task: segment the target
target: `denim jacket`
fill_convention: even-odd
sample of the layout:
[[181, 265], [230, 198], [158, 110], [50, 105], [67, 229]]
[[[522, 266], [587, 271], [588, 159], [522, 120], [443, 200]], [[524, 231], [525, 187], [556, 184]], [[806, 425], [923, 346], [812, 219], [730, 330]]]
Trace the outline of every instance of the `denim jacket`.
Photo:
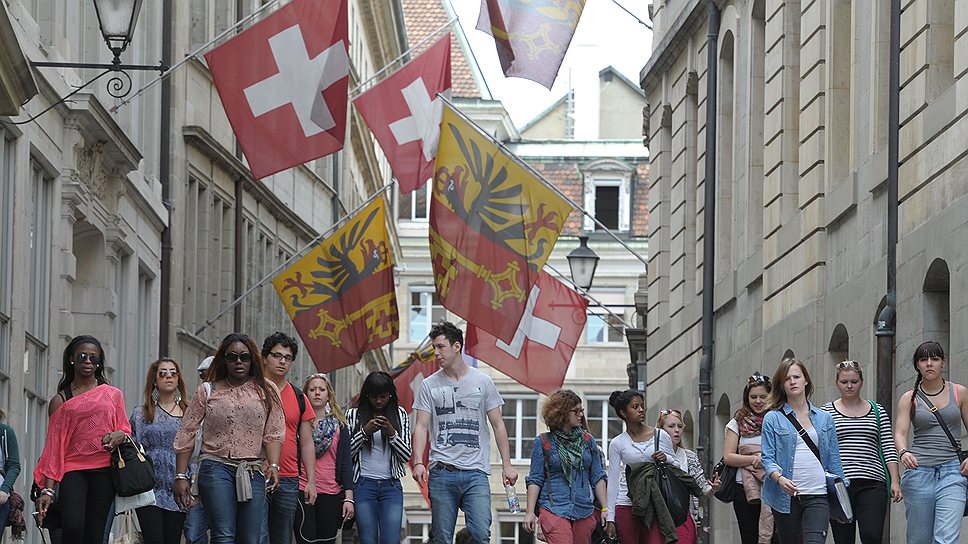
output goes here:
[[[776, 471], [780, 471], [783, 477], [792, 478], [798, 435], [797, 430], [785, 415], [793, 413], [793, 409], [789, 404], [785, 404], [781, 411], [775, 410], [768, 412], [764, 418], [762, 429], [762, 462], [767, 478], [763, 486], [762, 499], [771, 507], [781, 513], [790, 513], [790, 498], [770, 476]], [[808, 402], [810, 419], [818, 435], [817, 445], [820, 452], [822, 466], [827, 473], [839, 476], [848, 484], [847, 479], [843, 472], [834, 420], [831, 415]]]
[[[601, 456], [594, 438], [590, 438], [583, 449], [582, 462], [582, 470], [573, 475], [573, 483], [570, 487], [564, 475], [557, 447], [557, 442], [549, 432], [548, 439], [550, 443], [550, 455], [546, 465], [545, 454], [540, 437], [536, 437], [532, 448], [530, 472], [526, 479], [527, 486], [535, 485], [541, 487], [537, 503], [538, 507], [547, 509], [556, 516], [571, 520], [579, 520], [592, 515], [594, 508], [594, 486], [601, 480], [606, 479], [606, 473], [601, 461]], [[536, 509], [535, 516], [539, 513]]]

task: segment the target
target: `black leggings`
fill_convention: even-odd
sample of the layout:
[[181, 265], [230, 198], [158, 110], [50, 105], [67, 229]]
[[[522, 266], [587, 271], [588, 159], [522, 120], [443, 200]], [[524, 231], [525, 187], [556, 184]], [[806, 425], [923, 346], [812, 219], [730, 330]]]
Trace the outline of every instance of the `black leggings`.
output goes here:
[[62, 519], [62, 544], [103, 544], [110, 509], [116, 496], [108, 468], [67, 472], [60, 484], [58, 500]]
[[[736, 498], [732, 503], [738, 526], [742, 544], [757, 544], [759, 536], [759, 527], [760, 505], [748, 503], [742, 488], [738, 483], [739, 487]], [[777, 544], [779, 541], [775, 525], [772, 540], [772, 544]]]
[[830, 521], [835, 544], [854, 544], [858, 527], [862, 544], [881, 544], [883, 537], [885, 520], [888, 504], [889, 492], [885, 481], [858, 478], [850, 480], [850, 485], [847, 489], [850, 499], [854, 517], [854, 521], [849, 524], [842, 524]]
[[179, 544], [186, 517], [186, 512], [164, 510], [157, 506], [146, 506], [137, 509], [136, 512], [142, 532], [144, 544]]
[[312, 544], [335, 543], [339, 529], [342, 525], [342, 511], [344, 492], [334, 495], [318, 494], [314, 505], [306, 505], [304, 492], [300, 490], [295, 515], [294, 537], [299, 544]]

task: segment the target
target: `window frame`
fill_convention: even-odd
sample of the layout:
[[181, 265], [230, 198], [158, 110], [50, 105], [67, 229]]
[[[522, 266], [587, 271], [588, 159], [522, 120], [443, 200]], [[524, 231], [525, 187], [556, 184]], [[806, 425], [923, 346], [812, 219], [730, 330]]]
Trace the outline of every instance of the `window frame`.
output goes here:
[[[516, 393], [503, 395], [505, 403], [502, 409], [502, 417], [505, 421], [505, 427], [507, 428], [511, 462], [530, 462], [531, 456], [531, 449], [538, 434], [538, 393]], [[535, 432], [530, 435], [523, 433], [524, 421], [534, 419]], [[524, 401], [534, 401], [533, 415], [528, 415], [523, 408]], [[508, 419], [514, 420], [513, 433], [512, 434]], [[529, 440], [533, 443], [525, 449], [524, 443]], [[509, 407], [514, 406], [514, 412], [509, 414]]]
[[[619, 187], [618, 218], [617, 232], [626, 233], [631, 230], [631, 182], [634, 171], [633, 167], [622, 162], [611, 159], [604, 159], [592, 163], [582, 168], [582, 177], [585, 208], [591, 216], [596, 217], [595, 206], [598, 187]], [[583, 220], [583, 230], [593, 232], [599, 229], [592, 217], [585, 216]]]
[[[593, 413], [598, 414], [602, 414], [600, 418], [594, 419], [601, 424], [601, 432], [599, 436], [592, 435], [601, 448], [603, 452], [607, 452], [610, 441], [624, 432], [623, 426], [620, 418], [612, 411], [608, 401], [608, 395], [585, 395], [586, 429], [588, 426], [588, 415]], [[613, 422], [617, 423], [618, 433], [610, 437], [609, 428], [609, 424]], [[593, 412], [591, 408], [593, 403], [597, 406], [601, 406], [601, 410]]]
[[[429, 215], [430, 215], [432, 179], [422, 186], [408, 193], [401, 193], [398, 188], [396, 192], [397, 196], [396, 204], [397, 206], [397, 212], [396, 216], [398, 220], [416, 223], [429, 223]], [[426, 191], [425, 206], [425, 216], [421, 217], [416, 217], [417, 198], [414, 197], [420, 191]], [[403, 215], [404, 209], [407, 205], [411, 210], [405, 215]]]
[[[441, 304], [439, 300], [434, 305], [434, 299], [437, 298], [436, 287], [433, 285], [410, 285], [408, 288], [408, 310], [407, 337], [409, 342], [421, 343], [427, 338], [433, 325], [436, 323], [434, 319], [434, 313], [435, 309], [441, 310], [445, 319], [447, 315], [447, 309]], [[413, 328], [415, 322], [413, 318], [414, 313], [413, 296], [419, 293], [421, 296], [421, 305], [417, 307], [427, 309], [427, 320], [425, 330], [422, 334], [415, 336]], [[424, 294], [429, 304], [424, 306], [425, 299]]]
[[[600, 287], [589, 290], [589, 295], [600, 302], [605, 307], [589, 305], [586, 311], [587, 320], [583, 336], [585, 345], [604, 346], [610, 345], [615, 346], [624, 344], [626, 341], [624, 324], [618, 323], [622, 328], [622, 332], [617, 339], [609, 339], [614, 330], [608, 323], [607, 319], [614, 319], [606, 309], [620, 317], [627, 322], [628, 317], [626, 313], [626, 289], [622, 287]], [[594, 330], [604, 332], [604, 341], [593, 341], [591, 335]], [[597, 323], [593, 327], [592, 322], [596, 319], [600, 319], [603, 324], [599, 330]]]

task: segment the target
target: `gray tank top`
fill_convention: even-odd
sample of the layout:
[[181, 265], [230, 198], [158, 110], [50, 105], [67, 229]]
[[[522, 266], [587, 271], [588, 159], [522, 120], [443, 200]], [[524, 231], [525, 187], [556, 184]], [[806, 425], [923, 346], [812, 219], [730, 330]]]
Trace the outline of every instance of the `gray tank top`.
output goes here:
[[[939, 425], [936, 417], [926, 406], [922, 399], [915, 393], [916, 409], [913, 422], [914, 430], [914, 439], [910, 451], [916, 456], [919, 466], [930, 467], [941, 465], [952, 460], [957, 460], [957, 454], [944, 431]], [[950, 384], [948, 404], [938, 412], [956, 441], [960, 442], [962, 421], [960, 411], [954, 393], [954, 384]]]

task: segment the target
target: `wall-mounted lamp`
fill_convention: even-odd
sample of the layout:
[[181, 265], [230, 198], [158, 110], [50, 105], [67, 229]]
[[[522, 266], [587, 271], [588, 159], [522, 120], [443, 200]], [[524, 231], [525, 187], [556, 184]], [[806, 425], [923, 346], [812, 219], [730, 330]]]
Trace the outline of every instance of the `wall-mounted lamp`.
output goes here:
[[586, 291], [591, 287], [597, 266], [600, 259], [598, 255], [587, 246], [588, 236], [583, 235], [578, 237], [580, 243], [579, 247], [571, 251], [567, 256], [571, 273], [572, 279], [576, 286]]

